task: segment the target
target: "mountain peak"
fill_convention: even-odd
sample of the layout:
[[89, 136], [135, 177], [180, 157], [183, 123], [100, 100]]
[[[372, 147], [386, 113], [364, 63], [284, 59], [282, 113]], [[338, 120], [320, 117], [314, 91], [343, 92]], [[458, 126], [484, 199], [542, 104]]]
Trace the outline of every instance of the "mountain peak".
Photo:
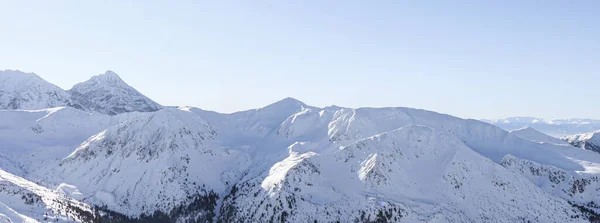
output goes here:
[[268, 105], [262, 108], [263, 110], [266, 109], [274, 109], [278, 110], [280, 109], [299, 108], [305, 108], [310, 107], [301, 101], [291, 97], [287, 97], [278, 101]]
[[103, 75], [107, 77], [107, 78], [120, 79], [119, 75], [115, 73], [115, 72], [111, 70], [107, 70]]
[[0, 79], [13, 78], [27, 79], [29, 78], [42, 79], [37, 74], [30, 72], [25, 72], [18, 70], [12, 70], [9, 69], [5, 70], [0, 70]]
[[148, 98], [122, 80], [115, 72], [109, 70], [102, 74], [94, 76], [87, 81], [77, 84], [70, 90], [74, 107], [88, 111], [98, 112], [104, 114], [114, 115], [122, 113], [136, 111], [143, 112], [147, 112], [159, 110], [162, 106]]
[[285, 104], [289, 103], [289, 104], [293, 103], [300, 104], [304, 104], [303, 102], [297, 99], [291, 97], [287, 97], [285, 98], [284, 98], [274, 103], [274, 104], [281, 103], [287, 103]]
[[114, 72], [110, 70], [107, 70], [104, 74], [100, 74], [92, 77], [89, 81], [100, 83], [115, 84], [126, 84], [120, 77], [119, 75]]

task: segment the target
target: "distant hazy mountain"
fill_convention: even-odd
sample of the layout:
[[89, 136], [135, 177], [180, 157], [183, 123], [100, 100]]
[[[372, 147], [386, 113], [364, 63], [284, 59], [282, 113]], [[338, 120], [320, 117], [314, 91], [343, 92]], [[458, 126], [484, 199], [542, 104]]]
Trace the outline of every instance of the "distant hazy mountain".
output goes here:
[[500, 127], [508, 131], [520, 129], [527, 127], [531, 127], [546, 134], [556, 137], [584, 133], [594, 131], [600, 129], [600, 120], [572, 118], [568, 119], [555, 119], [549, 120], [531, 117], [511, 117], [511, 118], [492, 120], [481, 120], [490, 123]]

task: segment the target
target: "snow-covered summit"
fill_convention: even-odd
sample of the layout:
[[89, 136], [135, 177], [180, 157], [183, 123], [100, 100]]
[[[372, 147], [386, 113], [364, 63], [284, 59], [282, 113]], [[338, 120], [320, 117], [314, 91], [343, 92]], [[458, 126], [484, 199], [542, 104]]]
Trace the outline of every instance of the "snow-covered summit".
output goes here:
[[97, 75], [93, 77], [92, 78], [92, 79], [96, 79], [98, 81], [102, 81], [110, 83], [123, 84], [125, 84], [125, 82], [121, 79], [119, 75], [114, 72], [110, 70], [108, 70], [103, 74]]
[[307, 105], [303, 102], [297, 99], [291, 97], [287, 97], [259, 109], [266, 110], [277, 110], [293, 108], [298, 107], [312, 107]]
[[162, 106], [148, 98], [126, 83], [115, 73], [111, 71], [108, 71], [103, 74], [98, 75], [93, 77], [87, 81], [77, 84], [73, 88], [68, 91], [71, 95], [72, 101], [72, 106], [83, 110], [105, 114], [114, 115], [123, 113], [136, 111], [143, 112], [150, 112], [158, 110], [162, 108]]
[[69, 103], [69, 95], [62, 89], [46, 81], [34, 73], [27, 73], [16, 70], [0, 70], [0, 110], [23, 110], [40, 109], [53, 107], [64, 106]]
[[272, 134], [276, 134], [278, 128], [287, 118], [301, 111], [309, 109], [319, 109], [308, 105], [296, 99], [288, 97], [258, 109], [254, 109], [227, 114], [204, 110], [198, 108], [188, 107], [181, 108], [190, 111], [205, 119], [219, 130], [220, 133], [218, 137], [219, 141], [230, 146], [234, 145], [237, 146], [244, 145], [249, 146]]

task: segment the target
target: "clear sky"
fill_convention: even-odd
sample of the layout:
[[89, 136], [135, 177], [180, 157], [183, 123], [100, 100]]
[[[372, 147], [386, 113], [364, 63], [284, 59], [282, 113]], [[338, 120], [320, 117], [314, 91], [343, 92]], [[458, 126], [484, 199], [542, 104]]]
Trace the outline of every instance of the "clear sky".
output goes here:
[[288, 96], [316, 106], [335, 105], [353, 107], [402, 106], [420, 108], [471, 118], [498, 118], [517, 115], [550, 118], [582, 117], [600, 118], [600, 104], [597, 100], [600, 82], [600, 1], [299, 1], [22, 1], [0, 0], [0, 69], [18, 69], [38, 74], [47, 80], [65, 89], [94, 75], [113, 70], [132, 86], [163, 105], [190, 105], [212, 110], [227, 112], [260, 107]]

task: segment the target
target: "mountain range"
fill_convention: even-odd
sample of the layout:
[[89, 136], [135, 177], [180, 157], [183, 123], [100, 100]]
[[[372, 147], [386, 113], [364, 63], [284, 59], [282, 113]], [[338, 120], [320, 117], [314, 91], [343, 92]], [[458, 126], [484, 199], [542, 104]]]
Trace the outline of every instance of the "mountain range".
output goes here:
[[352, 222], [598, 222], [600, 218], [600, 153], [572, 146], [573, 142], [555, 138], [533, 128], [523, 128], [510, 132], [489, 123], [424, 110], [402, 107], [372, 108], [314, 107], [292, 98], [287, 98], [261, 108], [226, 114], [190, 107], [163, 107], [128, 85], [114, 72], [109, 71], [65, 91], [33, 74], [16, 71], [1, 71], [0, 79], [0, 222]]
[[510, 117], [510, 118], [491, 120], [481, 120], [490, 123], [509, 131], [530, 127], [549, 135], [560, 138], [564, 136], [592, 132], [600, 129], [600, 120], [575, 118], [563, 119], [546, 119], [531, 117]]
[[116, 73], [109, 71], [93, 77], [87, 81], [75, 85], [69, 90], [64, 90], [44, 80], [37, 75], [32, 73], [26, 73], [15, 70], [5, 70], [0, 72], [0, 109], [21, 110], [31, 110], [65, 106], [74, 107], [86, 111], [103, 114], [114, 115], [123, 113], [136, 111], [143, 112], [150, 112], [159, 110], [162, 106], [145, 96], [124, 82]]

